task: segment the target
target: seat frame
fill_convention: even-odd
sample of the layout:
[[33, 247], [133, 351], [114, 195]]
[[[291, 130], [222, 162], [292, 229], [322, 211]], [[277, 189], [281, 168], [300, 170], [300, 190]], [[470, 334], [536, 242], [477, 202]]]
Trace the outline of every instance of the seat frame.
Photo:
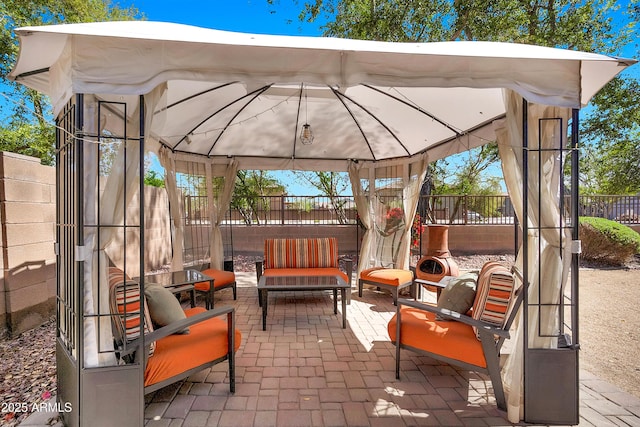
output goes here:
[[[515, 289], [510, 305], [509, 312], [503, 327], [499, 328], [494, 325], [451, 310], [440, 308], [434, 305], [406, 299], [399, 299], [396, 312], [396, 339], [394, 343], [396, 350], [396, 379], [400, 379], [400, 371], [401, 349], [406, 349], [461, 368], [467, 370], [483, 373], [489, 376], [492, 383], [494, 394], [498, 408], [506, 411], [506, 401], [501, 377], [500, 356], [500, 351], [505, 340], [510, 338], [509, 330], [517, 314], [523, 299], [522, 284]], [[482, 347], [487, 367], [475, 365], [411, 346], [402, 344], [401, 329], [401, 306], [406, 306], [433, 313], [438, 314], [451, 320], [461, 322], [472, 327], [476, 327]], [[521, 278], [518, 273], [512, 270], [515, 280]], [[428, 282], [429, 286], [436, 283]]]

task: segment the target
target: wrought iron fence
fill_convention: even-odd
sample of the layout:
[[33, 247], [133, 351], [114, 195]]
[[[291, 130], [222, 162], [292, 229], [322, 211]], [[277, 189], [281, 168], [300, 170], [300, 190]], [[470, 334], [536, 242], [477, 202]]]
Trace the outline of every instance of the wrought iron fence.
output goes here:
[[[316, 224], [320, 225], [357, 224], [358, 217], [354, 199], [350, 196], [329, 197], [325, 196], [263, 196], [250, 201], [235, 201], [225, 222], [231, 224], [262, 225]], [[505, 195], [432, 195], [421, 197], [417, 210], [421, 223], [460, 224], [472, 225], [487, 224], [492, 225], [513, 224], [515, 219], [514, 209], [509, 197]], [[579, 215], [607, 218], [625, 224], [640, 224], [640, 196], [622, 196], [616, 195], [592, 196], [582, 195], [579, 201]], [[201, 224], [208, 222], [206, 196], [185, 196], [186, 224]], [[571, 206], [567, 195], [564, 206]]]

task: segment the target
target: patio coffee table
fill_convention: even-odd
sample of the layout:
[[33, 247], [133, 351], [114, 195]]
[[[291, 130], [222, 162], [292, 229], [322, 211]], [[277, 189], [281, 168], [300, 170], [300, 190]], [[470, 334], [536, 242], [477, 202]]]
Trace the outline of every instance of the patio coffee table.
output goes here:
[[308, 291], [333, 290], [334, 314], [337, 314], [337, 291], [341, 291], [343, 329], [346, 329], [346, 290], [351, 288], [340, 276], [268, 276], [262, 275], [258, 283], [258, 289], [262, 306], [262, 314], [263, 330], [266, 330], [266, 320], [268, 308], [268, 291]]
[[[163, 273], [157, 273], [145, 275], [144, 278], [147, 283], [160, 284], [175, 294], [185, 291], [189, 292], [190, 296], [191, 307], [195, 307], [195, 291], [194, 284], [205, 281], [209, 281], [212, 288], [213, 286], [213, 279], [210, 277], [196, 270], [190, 269], [175, 271]], [[211, 304], [213, 309], [213, 301], [212, 299]]]

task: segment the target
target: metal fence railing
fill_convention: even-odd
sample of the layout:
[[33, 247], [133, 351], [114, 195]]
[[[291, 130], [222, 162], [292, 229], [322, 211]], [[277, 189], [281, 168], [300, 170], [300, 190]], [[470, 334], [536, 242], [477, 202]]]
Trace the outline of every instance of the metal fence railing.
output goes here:
[[[357, 212], [354, 199], [350, 196], [329, 197], [325, 196], [264, 196], [249, 200], [235, 200], [225, 222], [233, 224], [272, 225], [308, 224], [327, 225], [353, 225], [357, 223]], [[417, 207], [420, 223], [461, 224], [471, 225], [486, 224], [498, 225], [515, 223], [514, 209], [509, 197], [505, 195], [431, 195], [421, 197]], [[579, 201], [579, 215], [605, 218], [626, 224], [640, 224], [640, 196], [600, 195], [582, 195]], [[208, 222], [206, 196], [185, 196], [186, 224]], [[568, 196], [564, 202], [565, 207], [571, 206]]]

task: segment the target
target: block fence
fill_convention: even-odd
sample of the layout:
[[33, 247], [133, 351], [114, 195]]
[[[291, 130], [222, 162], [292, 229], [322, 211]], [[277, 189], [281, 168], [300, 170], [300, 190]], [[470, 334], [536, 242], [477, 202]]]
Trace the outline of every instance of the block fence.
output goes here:
[[[8, 152], [0, 152], [0, 266], [2, 273], [0, 280], [0, 336], [15, 335], [40, 325], [55, 315], [56, 295], [56, 258], [54, 250], [56, 201], [55, 184], [55, 168], [41, 165], [39, 159]], [[335, 225], [306, 225], [242, 226], [234, 225], [232, 230], [233, 236], [233, 250], [236, 255], [259, 255], [263, 253], [264, 239], [279, 237], [314, 237], [337, 236], [340, 254], [355, 254], [358, 250], [358, 242], [362, 237], [362, 231], [353, 226]], [[148, 186], [145, 190], [145, 206], [149, 207], [145, 212], [146, 270], [153, 270], [168, 264], [171, 258], [171, 238], [167, 196], [164, 190]], [[449, 231], [449, 248], [453, 256], [460, 255], [514, 253], [514, 225], [451, 225]], [[116, 264], [121, 263], [125, 254], [119, 252], [124, 236], [118, 236], [107, 252]], [[137, 198], [132, 202], [127, 214], [134, 222], [139, 214]], [[140, 236], [127, 235], [128, 247], [135, 247]], [[137, 262], [136, 250], [127, 255], [127, 262]], [[640, 232], [640, 225], [633, 225], [633, 229]], [[426, 248], [423, 238], [423, 253]]]

